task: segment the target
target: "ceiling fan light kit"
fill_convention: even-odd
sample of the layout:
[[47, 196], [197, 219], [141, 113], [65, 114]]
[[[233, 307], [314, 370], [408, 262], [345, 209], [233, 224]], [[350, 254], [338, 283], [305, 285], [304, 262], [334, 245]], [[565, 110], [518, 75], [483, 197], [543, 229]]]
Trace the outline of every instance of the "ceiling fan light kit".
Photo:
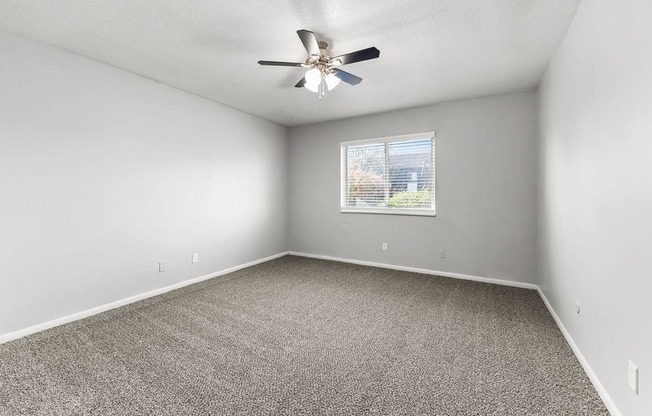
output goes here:
[[340, 81], [333, 73], [322, 71], [317, 68], [312, 68], [306, 72], [304, 77], [306, 81], [303, 86], [310, 91], [318, 93], [321, 100], [326, 90], [330, 91], [338, 85]]
[[322, 99], [326, 92], [332, 90], [342, 81], [351, 85], [358, 85], [363, 79], [336, 67], [366, 60], [378, 58], [381, 52], [376, 48], [372, 47], [346, 54], [333, 57], [326, 42], [316, 40], [314, 33], [305, 29], [296, 31], [308, 53], [308, 57], [304, 63], [269, 61], [258, 61], [259, 65], [270, 66], [283, 66], [309, 68], [305, 75], [294, 87], [305, 88], [318, 94], [318, 99]]

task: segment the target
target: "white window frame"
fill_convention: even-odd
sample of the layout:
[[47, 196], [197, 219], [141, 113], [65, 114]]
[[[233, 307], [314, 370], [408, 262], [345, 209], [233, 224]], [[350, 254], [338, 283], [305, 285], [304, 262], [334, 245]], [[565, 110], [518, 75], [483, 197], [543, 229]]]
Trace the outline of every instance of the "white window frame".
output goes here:
[[[436, 199], [435, 172], [436, 168], [435, 157], [435, 147], [436, 131], [427, 132], [360, 140], [348, 141], [344, 141], [340, 142], [341, 157], [340, 182], [340, 213], [354, 213], [404, 215], [415, 216], [436, 216], [435, 203]], [[346, 206], [346, 200], [347, 154], [346, 150], [348, 146], [352, 146], [368, 144], [384, 144], [428, 138], [432, 139], [431, 152], [432, 169], [432, 208], [401, 208], [379, 207], [368, 208], [362, 207], [350, 207]], [[389, 156], [386, 146], [385, 157], [385, 164], [388, 165], [388, 160]]]

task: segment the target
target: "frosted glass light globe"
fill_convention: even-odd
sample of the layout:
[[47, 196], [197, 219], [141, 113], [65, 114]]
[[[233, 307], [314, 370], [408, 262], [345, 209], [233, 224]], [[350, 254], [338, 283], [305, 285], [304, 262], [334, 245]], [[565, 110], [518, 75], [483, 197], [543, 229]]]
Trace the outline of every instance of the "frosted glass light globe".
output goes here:
[[329, 91], [336, 87], [340, 82], [340, 78], [339, 78], [332, 73], [327, 76], [326, 76], [325, 80]]
[[304, 85], [305, 88], [313, 92], [317, 93], [319, 88], [319, 83], [313, 84], [307, 83], [307, 81]]
[[321, 81], [321, 73], [318, 69], [314, 68], [306, 72], [305, 76], [306, 82], [306, 84], [318, 85]]

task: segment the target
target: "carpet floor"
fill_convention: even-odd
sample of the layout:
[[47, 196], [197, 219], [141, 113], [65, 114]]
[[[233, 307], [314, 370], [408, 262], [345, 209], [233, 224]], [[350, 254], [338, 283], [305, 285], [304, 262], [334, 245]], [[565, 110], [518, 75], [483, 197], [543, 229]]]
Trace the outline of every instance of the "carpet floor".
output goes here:
[[288, 256], [1, 345], [0, 350], [0, 415], [504, 415], [609, 415], [536, 291], [362, 266]]

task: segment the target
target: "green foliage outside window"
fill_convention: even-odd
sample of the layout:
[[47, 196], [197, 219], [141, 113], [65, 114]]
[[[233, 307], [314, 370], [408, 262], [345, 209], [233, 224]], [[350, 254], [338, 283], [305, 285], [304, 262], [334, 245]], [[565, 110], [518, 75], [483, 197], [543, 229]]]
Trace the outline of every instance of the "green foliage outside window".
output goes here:
[[427, 188], [420, 191], [404, 191], [395, 193], [390, 199], [390, 207], [395, 207], [426, 208], [431, 206], [432, 202], [432, 192]]

